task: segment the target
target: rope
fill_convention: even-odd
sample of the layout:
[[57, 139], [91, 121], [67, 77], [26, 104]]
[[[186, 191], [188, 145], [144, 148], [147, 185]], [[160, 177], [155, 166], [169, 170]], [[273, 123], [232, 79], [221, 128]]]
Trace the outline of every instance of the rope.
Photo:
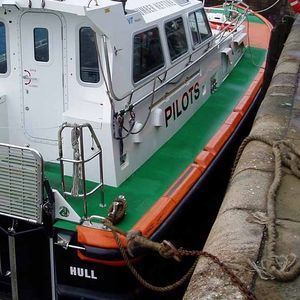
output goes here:
[[256, 11], [252, 10], [252, 12], [256, 13], [260, 13], [268, 11], [270, 9], [279, 3], [281, 0], [278, 0], [273, 3], [273, 4], [266, 8], [261, 10]]
[[271, 143], [268, 138], [256, 135], [253, 135], [246, 137], [241, 144], [236, 155], [231, 174], [231, 182], [232, 182], [236, 168], [243, 152], [247, 144], [252, 141], [261, 141], [261, 142], [269, 145], [270, 146], [272, 145], [272, 141]]
[[[91, 3], [93, 0], [89, 0], [87, 7], [89, 8]], [[98, 1], [96, 0], [94, 0], [95, 4], [95, 6], [99, 6]]]
[[169, 241], [164, 241], [161, 243], [154, 242], [141, 235], [141, 232], [130, 232], [126, 233], [114, 226], [107, 218], [103, 223], [106, 227], [110, 228], [119, 248], [123, 258], [129, 268], [136, 279], [145, 287], [156, 292], [166, 292], [171, 291], [182, 285], [189, 278], [190, 278], [198, 262], [197, 259], [186, 273], [178, 280], [174, 283], [164, 286], [155, 286], [144, 279], [132, 264], [124, 248], [118, 234], [123, 235], [127, 237], [127, 249], [130, 254], [132, 252], [132, 248], [137, 246], [151, 249], [158, 252], [162, 257], [169, 258], [173, 257], [177, 260], [184, 256], [206, 257], [218, 265], [219, 265], [223, 272], [228, 275], [234, 285], [238, 287], [247, 300], [256, 300], [255, 296], [247, 287], [225, 264], [219, 260], [219, 258], [207, 252], [195, 250], [192, 251], [183, 249], [184, 248], [176, 249]]
[[251, 290], [247, 288], [247, 287], [224, 263], [219, 260], [219, 258], [207, 252], [203, 251], [195, 251], [185, 250], [181, 248], [177, 251], [182, 255], [189, 256], [202, 256], [207, 258], [214, 262], [215, 264], [219, 265], [223, 272], [227, 274], [230, 278], [233, 284], [238, 287], [241, 292], [245, 297], [248, 300], [256, 300], [256, 296], [253, 294]]
[[126, 213], [127, 206], [127, 202], [124, 196], [123, 195], [119, 195], [115, 200], [114, 199], [108, 210], [108, 215], [107, 219], [113, 224], [118, 224], [124, 217]]
[[246, 138], [240, 146], [234, 166], [235, 169], [242, 152], [247, 144], [251, 141], [259, 141], [272, 147], [272, 151], [275, 159], [274, 177], [269, 189], [267, 196], [267, 214], [257, 212], [251, 215], [248, 221], [264, 225], [267, 227], [268, 239], [266, 243], [267, 258], [261, 260], [260, 267], [254, 262], [249, 263], [257, 272], [261, 279], [266, 280], [290, 281], [295, 279], [300, 273], [300, 264], [295, 254], [291, 253], [287, 255], [277, 255], [276, 252], [277, 237], [276, 224], [276, 213], [275, 206], [277, 193], [281, 184], [283, 173], [283, 167], [287, 167], [291, 172], [291, 174], [300, 179], [300, 152], [295, 146], [295, 145], [288, 141], [274, 141], [268, 138], [255, 135], [253, 135]]
[[[82, 176], [82, 172], [81, 165], [77, 163], [73, 163], [73, 184], [71, 192], [72, 196], [76, 196], [75, 197], [79, 195], [80, 181]], [[80, 160], [81, 154], [80, 156], [79, 145], [80, 130], [75, 126], [72, 130], [71, 133], [71, 141], [73, 152], [73, 156], [74, 160]]]
[[[198, 261], [195, 261], [191, 268], [188, 271], [181, 279], [176, 282], [169, 285], [163, 286], [156, 286], [150, 283], [143, 278], [136, 269], [130, 261], [130, 260], [124, 248], [120, 239], [120, 238], [115, 230], [113, 230], [113, 227], [109, 226], [117, 243], [123, 258], [127, 265], [130, 270], [134, 276], [142, 285], [151, 290], [157, 292], [166, 292], [171, 291], [182, 285], [188, 278], [190, 278], [196, 266], [197, 262]], [[107, 223], [104, 225], [108, 226]]]

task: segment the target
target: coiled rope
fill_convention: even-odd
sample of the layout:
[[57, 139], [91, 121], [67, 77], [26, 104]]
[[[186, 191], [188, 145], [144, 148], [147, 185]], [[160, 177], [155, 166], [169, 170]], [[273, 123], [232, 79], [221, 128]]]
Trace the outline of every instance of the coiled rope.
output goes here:
[[267, 257], [261, 260], [260, 266], [254, 262], [249, 262], [252, 267], [256, 270], [261, 279], [268, 280], [276, 280], [284, 282], [294, 280], [300, 273], [300, 264], [294, 252], [287, 255], [278, 255], [276, 252], [277, 241], [276, 220], [276, 198], [283, 176], [283, 166], [289, 169], [292, 175], [300, 179], [300, 151], [289, 141], [284, 140], [274, 141], [268, 138], [257, 135], [253, 135], [246, 138], [241, 145], [237, 155], [234, 168], [235, 168], [243, 150], [250, 141], [258, 141], [272, 147], [272, 152], [275, 158], [274, 177], [269, 189], [267, 196], [267, 213], [257, 212], [253, 214], [247, 221], [265, 225], [267, 229], [267, 235], [268, 237], [266, 243]]

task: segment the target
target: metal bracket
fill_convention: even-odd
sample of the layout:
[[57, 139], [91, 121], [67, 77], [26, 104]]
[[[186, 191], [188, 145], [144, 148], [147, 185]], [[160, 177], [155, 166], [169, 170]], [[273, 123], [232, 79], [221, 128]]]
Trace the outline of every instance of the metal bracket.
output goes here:
[[57, 190], [53, 189], [54, 196], [55, 202], [55, 218], [69, 221], [80, 224], [79, 223], [81, 222], [81, 218], [80, 217], [75, 211], [72, 207], [65, 199]]
[[57, 242], [55, 244], [62, 247], [63, 249], [67, 250], [69, 248], [80, 250], [86, 251], [84, 250], [87, 250], [83, 247], [78, 246], [70, 244], [71, 238], [71, 236], [66, 234], [61, 233], [57, 235]]

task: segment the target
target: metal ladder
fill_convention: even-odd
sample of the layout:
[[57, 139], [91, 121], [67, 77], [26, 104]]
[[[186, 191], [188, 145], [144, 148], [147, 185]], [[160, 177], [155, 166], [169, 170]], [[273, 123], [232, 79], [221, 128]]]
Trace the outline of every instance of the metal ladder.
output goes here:
[[[100, 207], [105, 207], [104, 192], [103, 173], [102, 150], [101, 146], [92, 127], [89, 123], [85, 123], [80, 125], [75, 123], [73, 124], [67, 123], [63, 123], [58, 132], [58, 138], [59, 158], [61, 174], [61, 181], [63, 193], [66, 196], [71, 196], [81, 198], [83, 198], [83, 207], [84, 217], [85, 221], [88, 217], [87, 204], [87, 197], [100, 190]], [[75, 194], [66, 190], [65, 181], [64, 164], [65, 162], [73, 164], [73, 169], [81, 166], [82, 194], [78, 193], [74, 195]], [[78, 138], [78, 157], [72, 159], [66, 158], [63, 155], [62, 132], [67, 128], [72, 128], [72, 135], [74, 131]], [[86, 187], [85, 164], [98, 156], [99, 162], [99, 184], [94, 188], [90, 191], [87, 192]], [[84, 155], [83, 128], [87, 128], [89, 131], [92, 139], [95, 143], [97, 148], [96, 152], [86, 159], [85, 159]], [[72, 139], [72, 147], [74, 141]]]

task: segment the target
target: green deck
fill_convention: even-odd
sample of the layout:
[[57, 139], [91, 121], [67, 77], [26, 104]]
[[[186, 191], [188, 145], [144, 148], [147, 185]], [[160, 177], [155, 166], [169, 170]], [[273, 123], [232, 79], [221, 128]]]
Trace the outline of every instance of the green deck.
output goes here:
[[[123, 230], [129, 230], [138, 220], [155, 202], [168, 188], [187, 166], [193, 161], [195, 157], [204, 147], [227, 117], [251, 83], [258, 71], [258, 66], [264, 61], [266, 50], [263, 49], [251, 48], [251, 51], [247, 50], [245, 54], [236, 67], [221, 86], [180, 130], [165, 144], [140, 168], [123, 183], [117, 188], [109, 187], [105, 187], [105, 196], [108, 207], [113, 199], [117, 196], [121, 194], [125, 195], [128, 203], [128, 209], [126, 217], [119, 225]], [[45, 173], [52, 187], [59, 189], [60, 185], [60, 174], [58, 165], [52, 164], [46, 164]], [[88, 198], [88, 211], [90, 215], [94, 214], [103, 216], [107, 216], [107, 208], [99, 208], [99, 194], [94, 194]], [[82, 199], [75, 199], [70, 197], [68, 201], [79, 215], [83, 215]], [[64, 229], [75, 230], [76, 224], [60, 220], [55, 223], [55, 227]], [[88, 190], [92, 187], [94, 183], [88, 183]], [[71, 179], [69, 177], [66, 180], [70, 186]], [[254, 60], [256, 65], [251, 61]]]

